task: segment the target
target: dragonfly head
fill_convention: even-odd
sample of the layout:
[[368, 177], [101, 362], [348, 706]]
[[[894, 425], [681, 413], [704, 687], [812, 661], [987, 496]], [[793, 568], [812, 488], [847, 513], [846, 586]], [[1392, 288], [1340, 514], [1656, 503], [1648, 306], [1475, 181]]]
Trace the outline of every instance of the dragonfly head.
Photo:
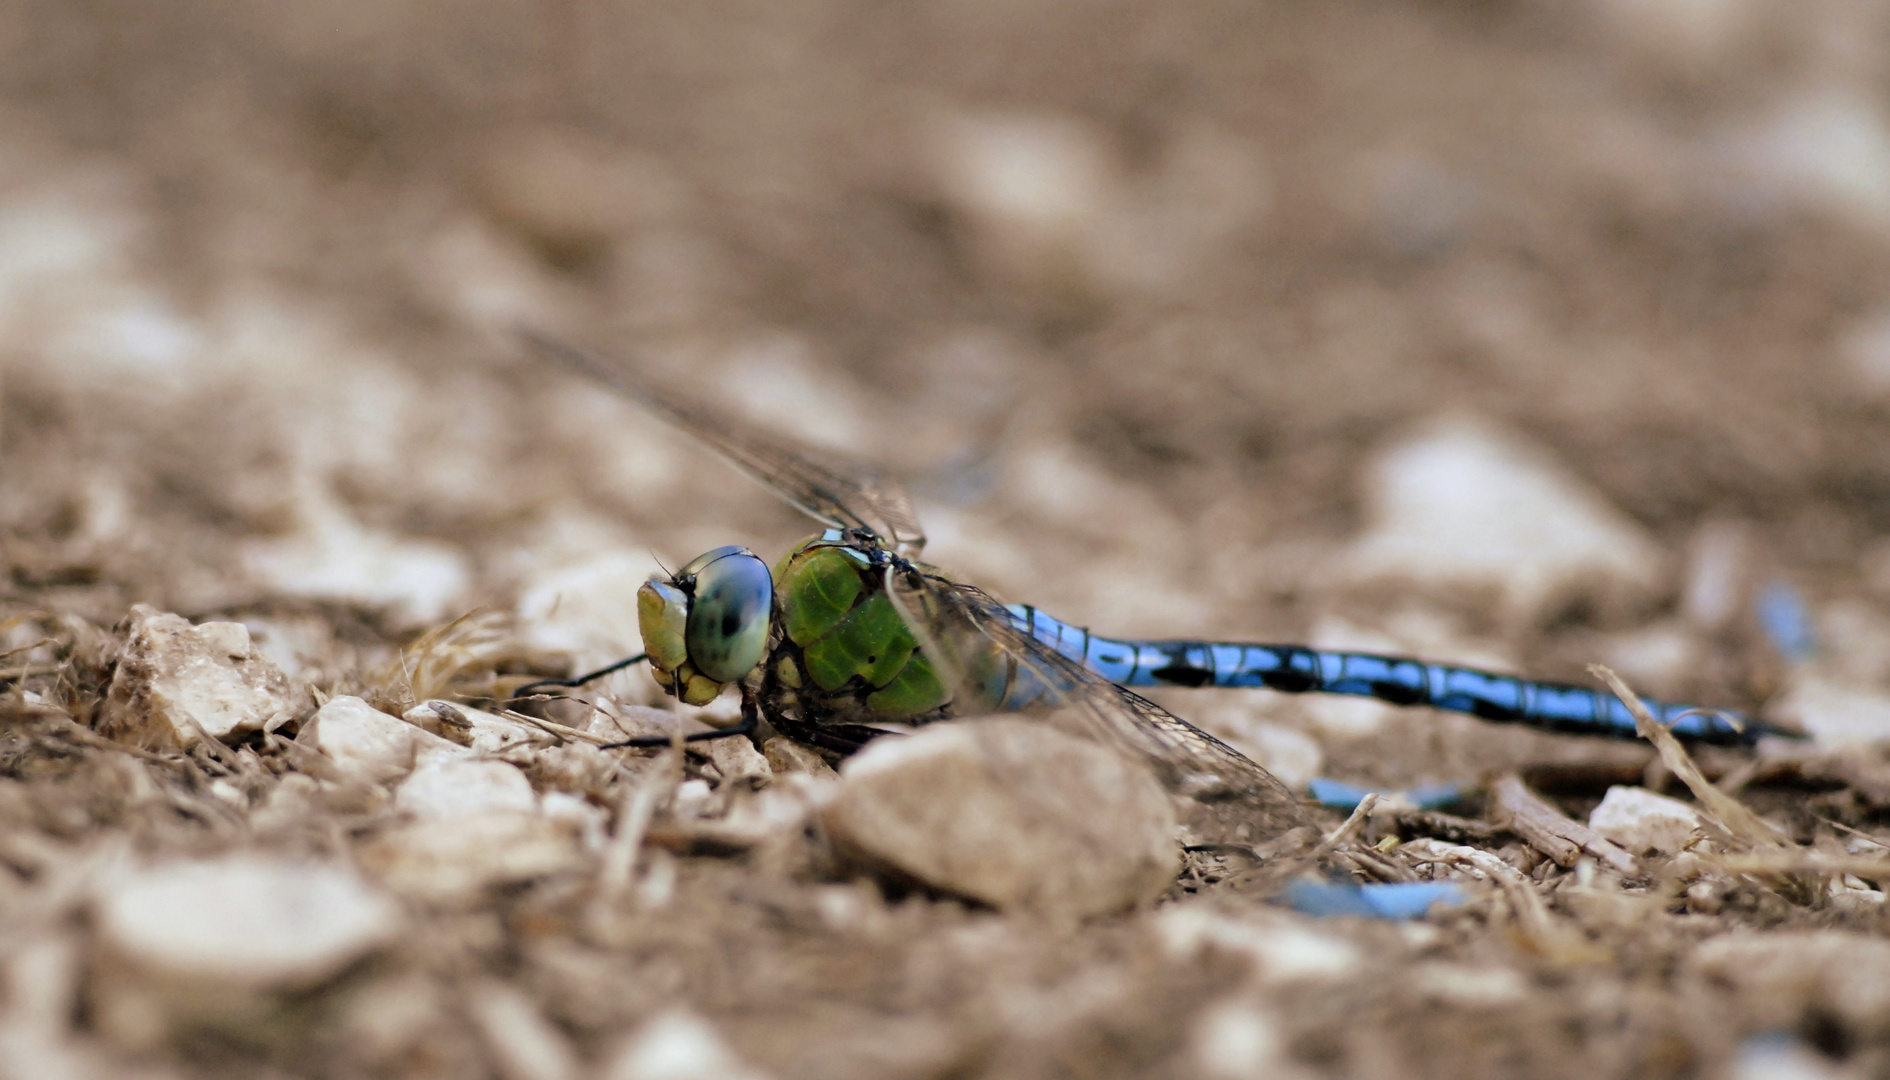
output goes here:
[[762, 661], [767, 648], [772, 615], [773, 583], [768, 566], [746, 547], [726, 546], [704, 553], [666, 580], [653, 577], [638, 590], [638, 623], [656, 680], [669, 692], [689, 704], [708, 704], [729, 683], [741, 680]]

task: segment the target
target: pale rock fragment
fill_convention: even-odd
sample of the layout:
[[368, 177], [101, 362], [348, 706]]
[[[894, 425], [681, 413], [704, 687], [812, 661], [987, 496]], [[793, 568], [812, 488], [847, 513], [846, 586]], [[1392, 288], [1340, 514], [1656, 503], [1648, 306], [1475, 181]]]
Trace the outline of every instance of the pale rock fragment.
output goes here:
[[1890, 942], [1873, 935], [1835, 930], [1772, 930], [1764, 932], [1736, 931], [1706, 941], [1695, 949], [1685, 965], [1691, 973], [1737, 989], [1747, 1008], [1760, 1010], [1759, 1015], [1742, 1018], [1749, 1030], [1790, 1030], [1809, 1016], [1833, 1017], [1845, 1025], [1851, 1037], [1874, 1040], [1890, 1030]]
[[315, 820], [323, 807], [321, 783], [313, 777], [303, 773], [290, 773], [285, 775], [270, 789], [261, 806], [256, 808], [250, 818], [251, 826], [260, 833], [293, 828], [302, 823]]
[[992, 718], [929, 727], [913, 735], [878, 740], [843, 764], [839, 792], [821, 811], [821, 820], [841, 850], [883, 870], [998, 907], [1032, 909], [1073, 919], [1123, 909], [1151, 901], [1172, 883], [1178, 864], [1175, 809], [1153, 777], [1111, 750], [1028, 720]]
[[1642, 788], [1616, 785], [1609, 787], [1601, 803], [1590, 813], [1589, 827], [1634, 854], [1641, 855], [1651, 851], [1666, 855], [1678, 854], [1692, 842], [1701, 824], [1700, 815], [1692, 806]]
[[1093, 272], [1091, 247], [1096, 226], [1117, 198], [1118, 168], [1098, 130], [1079, 118], [1051, 113], [952, 115], [936, 126], [932, 147], [939, 186], [945, 202], [968, 222], [977, 254], [994, 270], [1022, 287], [1036, 289], [1085, 289]]
[[421, 818], [391, 828], [359, 847], [360, 864], [396, 894], [425, 902], [450, 904], [476, 900], [486, 889], [575, 870], [582, 860], [576, 829], [570, 821], [513, 810], [490, 810], [454, 818]]
[[143, 748], [178, 748], [198, 742], [198, 732], [225, 741], [276, 728], [295, 714], [294, 698], [287, 678], [275, 664], [251, 648], [247, 629], [238, 623], [208, 623], [195, 627], [178, 615], [163, 613], [147, 605], [135, 605], [123, 627], [125, 639], [98, 726], [101, 734]]
[[1324, 753], [1319, 743], [1308, 735], [1289, 727], [1265, 721], [1263, 709], [1272, 710], [1273, 702], [1257, 708], [1253, 699], [1220, 702], [1204, 711], [1198, 721], [1201, 726], [1262, 766], [1290, 790], [1301, 791], [1323, 768]]
[[252, 854], [241, 854], [208, 861], [177, 861], [128, 873], [102, 886], [94, 906], [102, 939], [112, 952], [149, 976], [181, 982], [268, 990], [301, 988], [319, 984], [393, 938], [401, 924], [399, 909], [390, 899], [341, 867], [292, 861]]
[[580, 796], [560, 791], [546, 792], [541, 798], [539, 806], [540, 812], [547, 820], [558, 823], [575, 832], [579, 839], [581, 848], [587, 853], [596, 854], [604, 849], [610, 817], [608, 811]]
[[1834, 748], [1890, 745], [1890, 694], [1806, 671], [1795, 678], [1788, 689], [1767, 705], [1767, 720], [1774, 719], [1801, 729], [1819, 745]]
[[1345, 582], [1403, 581], [1441, 590], [1487, 589], [1499, 595], [1506, 618], [1520, 623], [1536, 623], [1575, 599], [1589, 599], [1618, 604], [1644, 598], [1661, 587], [1665, 569], [1661, 550], [1641, 529], [1537, 447], [1476, 417], [1443, 417], [1415, 435], [1381, 452], [1367, 468], [1365, 479], [1367, 530], [1339, 556], [1335, 569]]
[[1264, 911], [1237, 918], [1197, 905], [1179, 905], [1163, 908], [1152, 925], [1167, 954], [1179, 960], [1193, 960], [1201, 951], [1210, 947], [1249, 957], [1259, 980], [1271, 984], [1341, 981], [1358, 969], [1364, 959], [1356, 945], [1341, 937], [1306, 927], [1303, 921], [1284, 914]]
[[749, 739], [741, 737], [729, 737], [696, 744], [697, 748], [707, 753], [725, 785], [734, 784], [758, 785], [766, 782], [772, 776], [773, 770], [767, 757], [757, 750]]
[[679, 817], [688, 818], [701, 816], [706, 810], [713, 795], [713, 791], [707, 781], [700, 778], [692, 778], [678, 785], [672, 799], [672, 811]]
[[1413, 968], [1408, 974], [1409, 985], [1420, 994], [1451, 1007], [1468, 1010], [1496, 1009], [1519, 1003], [1529, 988], [1523, 977], [1513, 969], [1499, 965], [1473, 965], [1429, 960]]
[[767, 740], [761, 749], [766, 761], [774, 773], [801, 773], [822, 778], [833, 778], [837, 773], [819, 753], [804, 745], [784, 737], [775, 737]]
[[765, 1080], [766, 1074], [740, 1058], [708, 1022], [688, 1011], [674, 1010], [661, 1014], [647, 1022], [601, 1071], [602, 1080]]
[[1866, 89], [1833, 82], [1778, 96], [1767, 113], [1728, 131], [1717, 140], [1717, 167], [1733, 206], [1749, 215], [1808, 209], [1823, 212], [1851, 224], [1880, 234], [1890, 229], [1890, 124], [1878, 100]]
[[530, 782], [518, 768], [501, 761], [462, 759], [442, 756], [424, 762], [402, 781], [395, 794], [395, 808], [422, 818], [450, 819], [491, 810], [531, 812], [536, 808], [536, 799]]
[[472, 570], [467, 554], [451, 545], [372, 530], [355, 521], [334, 495], [311, 481], [302, 482], [294, 504], [300, 529], [289, 535], [248, 540], [240, 552], [240, 564], [252, 580], [273, 591], [294, 596], [383, 607], [407, 623], [420, 624], [444, 618], [471, 584]]
[[522, 592], [517, 608], [526, 642], [535, 648], [568, 654], [574, 659], [574, 674], [594, 670], [642, 651], [641, 633], [637, 621], [637, 592], [647, 580], [663, 571], [653, 556], [645, 554], [615, 553], [544, 574]]
[[510, 985], [488, 981], [472, 988], [466, 999], [467, 1009], [486, 1041], [505, 1080], [572, 1080], [580, 1074], [577, 1056], [567, 1037], [546, 1019], [529, 997]]
[[435, 756], [461, 756], [467, 753], [464, 748], [373, 708], [359, 697], [341, 696], [330, 699], [301, 730], [295, 741], [324, 755], [348, 778], [378, 784], [387, 784], [407, 774], [422, 760]]
[[1297, 1075], [1286, 1051], [1286, 1041], [1276, 1017], [1253, 1004], [1244, 1002], [1226, 1002], [1209, 1009], [1197, 1024], [1193, 1040], [1192, 1055], [1201, 1075], [1218, 1080], [1268, 1080]]

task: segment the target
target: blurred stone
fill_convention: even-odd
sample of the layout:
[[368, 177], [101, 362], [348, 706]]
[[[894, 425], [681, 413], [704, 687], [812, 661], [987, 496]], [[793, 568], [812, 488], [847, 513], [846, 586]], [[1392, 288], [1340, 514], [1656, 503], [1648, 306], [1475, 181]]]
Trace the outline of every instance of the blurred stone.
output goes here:
[[620, 236], [638, 223], [670, 217], [687, 205], [690, 195], [678, 177], [672, 176], [659, 159], [627, 155], [568, 129], [540, 128], [504, 132], [496, 139], [480, 176], [479, 193], [490, 215], [528, 240], [553, 266], [581, 267], [596, 260]]
[[1470, 177], [1432, 157], [1401, 147], [1374, 153], [1357, 172], [1362, 189], [1356, 195], [1359, 213], [1385, 243], [1404, 254], [1433, 257], [1453, 247], [1474, 223], [1479, 200], [1478, 188]]
[[1766, 23], [1759, 17], [1767, 5], [1750, 0], [1589, 0], [1589, 4], [1602, 18], [1604, 22], [1630, 49], [1648, 60], [1686, 75], [1696, 75], [1734, 55]]
[[1874, 94], [1863, 88], [1836, 83], [1813, 87], [1785, 99], [1768, 114], [1723, 137], [1717, 167], [1734, 187], [1727, 194], [1735, 210], [1750, 216], [1778, 217], [1803, 209], [1821, 210], [1879, 234], [1890, 229], [1890, 126]]
[[1608, 636], [1602, 646], [1604, 661], [1632, 685], [1653, 693], [1660, 693], [1682, 681], [1688, 674], [1696, 670], [1703, 656], [1702, 644], [1686, 624], [1678, 620], [1666, 620], [1628, 632]]
[[132, 872], [103, 886], [95, 903], [99, 929], [106, 946], [148, 975], [188, 983], [217, 984], [258, 989], [297, 989], [320, 983], [393, 938], [401, 922], [395, 903], [343, 868], [241, 853], [212, 861], [178, 861]]
[[387, 608], [405, 622], [417, 624], [440, 621], [468, 588], [472, 573], [469, 561], [460, 549], [441, 543], [370, 530], [355, 522], [333, 496], [310, 483], [294, 504], [300, 527], [289, 536], [248, 541], [240, 553], [243, 567], [260, 586], [291, 596]]
[[[418, 1058], [435, 1062], [477, 1052], [476, 1044], [466, 1049], [459, 1049], [472, 1041], [448, 1020], [446, 996], [435, 982], [419, 972], [404, 972], [369, 984], [350, 994], [336, 1009], [337, 1035], [345, 1042], [348, 1059], [363, 1065], [388, 1067], [403, 1058]], [[469, 1062], [459, 1073], [443, 1063], [439, 1075], [479, 1074], [476, 1066]], [[452, 1043], [459, 1054], [445, 1052], [440, 1042]]]
[[1717, 632], [1740, 615], [1752, 589], [1757, 555], [1751, 525], [1735, 520], [1715, 520], [1703, 524], [1693, 535], [1687, 547], [1685, 579], [1680, 608], [1687, 620], [1706, 632]]
[[772, 776], [773, 770], [769, 761], [747, 737], [729, 737], [698, 744], [708, 755], [722, 779], [724, 785], [746, 783], [752, 786], [764, 783]]
[[1831, 1017], [1843, 1025], [1846, 1037], [1867, 1040], [1881, 1038], [1890, 1028], [1890, 941], [1871, 935], [1833, 930], [1774, 930], [1763, 933], [1740, 929], [1700, 944], [1685, 963], [1689, 971], [1740, 991], [1743, 1007], [1758, 1013], [1747, 1017], [1748, 1030], [1792, 1030], [1811, 1016]]
[[802, 744], [786, 738], [778, 736], [768, 739], [761, 748], [766, 762], [774, 773], [802, 773], [821, 778], [832, 778], [836, 776], [835, 770], [818, 752]]
[[1276, 1017], [1255, 1004], [1244, 1002], [1226, 1002], [1209, 1009], [1196, 1026], [1191, 1053], [1200, 1075], [1218, 1080], [1281, 1080], [1310, 1074], [1297, 1069], [1287, 1053], [1286, 1041]]
[[251, 827], [260, 833], [288, 829], [315, 820], [324, 807], [320, 782], [313, 777], [302, 773], [289, 773], [281, 778], [269, 791], [261, 806], [257, 807], [250, 818]]
[[464, 748], [373, 708], [359, 697], [343, 696], [330, 699], [300, 731], [296, 741], [325, 755], [346, 777], [382, 785], [406, 775], [422, 760], [435, 755], [458, 756], [468, 753]]
[[581, 1073], [576, 1054], [567, 1037], [541, 1013], [530, 998], [512, 986], [497, 982], [486, 982], [472, 988], [466, 999], [468, 1010], [490, 1048], [503, 1080], [573, 1080]]
[[1844, 327], [1837, 336], [1835, 350], [1854, 386], [1872, 398], [1890, 397], [1890, 308], [1878, 308]]
[[573, 675], [594, 670], [643, 651], [637, 619], [636, 593], [645, 581], [662, 570], [653, 557], [646, 554], [615, 553], [541, 575], [523, 591], [517, 606], [526, 641], [533, 648], [569, 654], [574, 662]]
[[1303, 791], [1307, 783], [1323, 769], [1323, 750], [1316, 740], [1295, 729], [1266, 721], [1256, 714], [1274, 710], [1278, 705], [1229, 701], [1208, 706], [1196, 719], [1203, 729], [1220, 738], [1262, 766], [1290, 790]]
[[293, 699], [287, 678], [275, 664], [251, 648], [247, 630], [240, 623], [208, 623], [194, 627], [182, 617], [137, 604], [123, 626], [125, 639], [98, 726], [103, 735], [149, 749], [185, 747], [199, 741], [198, 729], [211, 738], [229, 741], [277, 727], [294, 715]]
[[1855, 1080], [1861, 1074], [1846, 1062], [1833, 1059], [1823, 1051], [1795, 1036], [1778, 1032], [1769, 1032], [1748, 1037], [1741, 1043], [1723, 1075], [1729, 1080]]
[[1507, 619], [1533, 625], [1578, 598], [1618, 603], [1645, 598], [1659, 588], [1665, 575], [1661, 551], [1645, 532], [1535, 446], [1475, 418], [1443, 418], [1414, 437], [1380, 452], [1365, 470], [1367, 529], [1338, 559], [1339, 576], [1348, 581], [1401, 580], [1439, 589], [1484, 589], [1498, 593]]
[[1530, 988], [1528, 982], [1510, 967], [1489, 964], [1473, 965], [1440, 961], [1428, 961], [1417, 965], [1406, 974], [1408, 985], [1426, 998], [1457, 1009], [1468, 1010], [1495, 1009], [1518, 1004]]
[[928, 727], [913, 735], [878, 740], [843, 764], [840, 791], [820, 817], [840, 848], [870, 864], [941, 890], [1004, 908], [1028, 908], [1071, 919], [1120, 910], [1151, 901], [1172, 883], [1178, 867], [1175, 810], [1154, 778], [1110, 750], [1025, 719], [992, 718]]
[[1197, 905], [1179, 905], [1162, 908], [1152, 925], [1167, 954], [1178, 960], [1193, 961], [1202, 950], [1210, 947], [1250, 958], [1259, 980], [1274, 984], [1302, 982], [1335, 982], [1350, 976], [1364, 960], [1358, 947], [1346, 939], [1307, 927], [1303, 921], [1275, 911], [1260, 911], [1238, 918]]
[[395, 797], [396, 808], [422, 818], [451, 819], [490, 810], [534, 811], [536, 799], [530, 782], [518, 768], [501, 761], [473, 760], [439, 757], [421, 764], [400, 784]]
[[1018, 285], [1046, 294], [1082, 294], [1088, 290], [1090, 234], [1116, 196], [1117, 167], [1099, 132], [1075, 117], [1044, 113], [964, 115], [939, 123], [932, 149], [938, 184], [946, 201], [966, 219], [978, 252], [991, 269]]
[[582, 859], [572, 822], [520, 811], [489, 810], [453, 818], [422, 818], [384, 831], [357, 849], [361, 865], [398, 895], [426, 902], [450, 904], [476, 900], [486, 889], [575, 870]]
[[672, 811], [677, 817], [684, 818], [697, 817], [704, 813], [713, 795], [713, 790], [707, 781], [699, 777], [686, 780], [677, 786], [671, 800]]
[[1267, 164], [1257, 145], [1246, 138], [1195, 118], [1175, 122], [1153, 165], [1123, 185], [1118, 204], [1097, 219], [1088, 249], [1098, 275], [1114, 285], [1150, 293], [1176, 295], [1195, 287], [1194, 273], [1264, 219], [1272, 201], [1272, 183]]
[[1796, 726], [1821, 745], [1827, 747], [1890, 745], [1890, 694], [1851, 683], [1809, 673], [1801, 673], [1785, 692], [1767, 704], [1766, 715]]
[[765, 1080], [766, 1074], [740, 1059], [709, 1023], [690, 1012], [674, 1010], [650, 1019], [601, 1071], [602, 1080]]
[[1593, 829], [1637, 856], [1651, 851], [1670, 856], [1682, 851], [1692, 842], [1701, 823], [1700, 815], [1692, 806], [1638, 787], [1610, 786], [1600, 804], [1590, 814], [1588, 824]]

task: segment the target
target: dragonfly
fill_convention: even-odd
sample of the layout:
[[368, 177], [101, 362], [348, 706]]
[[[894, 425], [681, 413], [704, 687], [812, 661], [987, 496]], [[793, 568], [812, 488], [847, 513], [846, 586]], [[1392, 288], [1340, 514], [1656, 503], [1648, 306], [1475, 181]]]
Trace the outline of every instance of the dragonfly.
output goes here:
[[[876, 466], [751, 429], [665, 391], [628, 368], [534, 331], [520, 331], [528, 347], [549, 361], [631, 399], [717, 453], [826, 528], [770, 566], [743, 546], [719, 547], [639, 589], [638, 612], [646, 653], [571, 680], [546, 680], [521, 689], [577, 685], [646, 659], [663, 691], [688, 704], [706, 704], [734, 684], [742, 694], [742, 724], [690, 737], [713, 738], [755, 731], [763, 718], [782, 735], [836, 755], [850, 754], [874, 738], [941, 720], [999, 712], [1048, 712], [1083, 734], [1127, 750], [1148, 762], [1170, 787], [1201, 798], [1243, 800], [1284, 827], [1298, 821], [1297, 800], [1264, 768], [1215, 737], [1137, 694], [1134, 688], [1213, 687], [1357, 695], [1574, 734], [1633, 738], [1636, 722], [1624, 703], [1599, 689], [1535, 680], [1410, 658], [1276, 644], [1108, 638], [1024, 604], [1008, 604], [919, 560], [926, 539], [904, 486]], [[1680, 738], [1716, 744], [1750, 744], [1766, 729], [1736, 713], [1643, 699], [1650, 712]]]

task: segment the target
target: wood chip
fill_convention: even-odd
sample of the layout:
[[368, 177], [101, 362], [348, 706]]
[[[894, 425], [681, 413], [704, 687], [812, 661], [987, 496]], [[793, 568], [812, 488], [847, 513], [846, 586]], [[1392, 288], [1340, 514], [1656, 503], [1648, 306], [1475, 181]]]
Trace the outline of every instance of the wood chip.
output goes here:
[[1496, 780], [1490, 787], [1500, 824], [1522, 837], [1538, 850], [1563, 867], [1572, 867], [1582, 853], [1587, 853], [1624, 876], [1636, 876], [1640, 869], [1639, 860], [1584, 824], [1567, 817], [1527, 788], [1516, 774], [1508, 774]]

